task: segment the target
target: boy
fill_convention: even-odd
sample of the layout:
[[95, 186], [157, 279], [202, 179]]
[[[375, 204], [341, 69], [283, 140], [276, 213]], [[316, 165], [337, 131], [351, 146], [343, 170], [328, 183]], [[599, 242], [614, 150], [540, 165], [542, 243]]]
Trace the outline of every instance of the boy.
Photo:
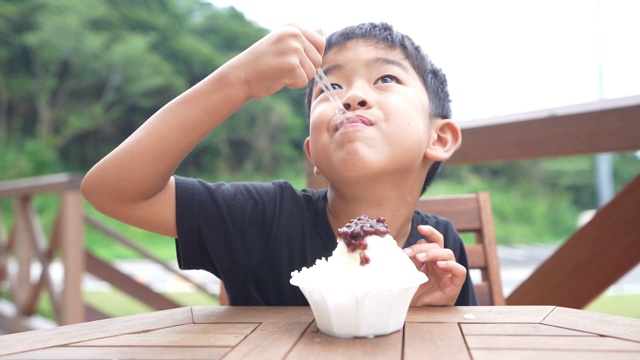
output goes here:
[[[82, 184], [82, 193], [97, 210], [128, 224], [175, 238], [180, 268], [208, 270], [223, 280], [231, 305], [308, 305], [298, 288], [289, 284], [291, 272], [314, 264], [317, 259], [330, 256], [336, 245], [336, 231], [350, 220], [362, 214], [385, 217], [391, 233], [419, 269], [427, 274], [429, 280], [419, 288], [411, 305], [476, 305], [475, 296], [467, 270], [466, 255], [459, 236], [448, 221], [414, 211], [417, 202], [440, 166], [460, 146], [460, 129], [450, 118], [448, 93], [444, 76], [408, 37], [395, 31], [387, 24], [370, 23], [344, 29], [325, 39], [311, 30], [292, 25], [271, 33], [215, 71], [202, 81], [163, 107], [126, 140], [88, 172]], [[211, 183], [172, 175], [180, 162], [198, 142], [250, 99], [268, 96], [284, 87], [301, 88], [309, 83], [308, 97], [310, 133], [305, 142], [305, 151], [317, 174], [323, 174], [329, 182], [328, 188], [320, 191], [294, 189], [288, 182], [258, 183]], [[349, 113], [354, 115], [348, 123], [337, 122], [335, 107], [312, 78], [321, 64]]]

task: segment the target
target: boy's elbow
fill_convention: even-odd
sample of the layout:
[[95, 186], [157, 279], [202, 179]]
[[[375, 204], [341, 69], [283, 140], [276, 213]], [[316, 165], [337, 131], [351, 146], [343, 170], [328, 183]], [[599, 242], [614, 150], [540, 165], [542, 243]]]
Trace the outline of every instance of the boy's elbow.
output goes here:
[[80, 187], [80, 191], [82, 195], [89, 203], [93, 203], [93, 195], [94, 193], [93, 188], [94, 188], [92, 179], [89, 174], [85, 175], [81, 183]]
[[100, 211], [100, 209], [102, 206], [101, 202], [103, 201], [104, 195], [104, 191], [100, 190], [99, 182], [95, 175], [90, 170], [84, 177], [81, 183], [80, 191], [85, 200], [91, 204], [95, 208]]

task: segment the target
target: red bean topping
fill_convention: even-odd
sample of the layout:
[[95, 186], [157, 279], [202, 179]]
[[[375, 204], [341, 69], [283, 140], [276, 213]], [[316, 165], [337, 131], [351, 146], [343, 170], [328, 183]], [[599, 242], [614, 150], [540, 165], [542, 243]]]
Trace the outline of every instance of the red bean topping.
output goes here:
[[369, 218], [365, 215], [361, 215], [355, 219], [353, 219], [342, 228], [338, 229], [338, 237], [343, 240], [348, 249], [349, 252], [354, 252], [357, 250], [361, 250], [360, 257], [360, 265], [364, 266], [370, 263], [370, 259], [364, 252], [368, 246], [364, 238], [370, 235], [384, 236], [390, 232], [385, 222], [385, 217], [380, 217], [374, 220]]

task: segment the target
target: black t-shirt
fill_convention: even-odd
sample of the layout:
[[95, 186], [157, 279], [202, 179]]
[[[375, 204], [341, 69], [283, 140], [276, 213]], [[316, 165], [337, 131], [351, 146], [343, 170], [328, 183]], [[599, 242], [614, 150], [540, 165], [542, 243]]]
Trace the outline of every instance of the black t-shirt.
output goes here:
[[[277, 181], [270, 183], [210, 183], [200, 180], [176, 176], [176, 216], [178, 236], [176, 243], [178, 262], [181, 269], [202, 269], [210, 272], [223, 280], [231, 305], [309, 306], [306, 299], [299, 289], [289, 283], [292, 271], [314, 265], [317, 259], [330, 257], [337, 243], [326, 214], [326, 190], [296, 189], [286, 181]], [[458, 262], [468, 268], [467, 258], [460, 237], [448, 220], [416, 211], [413, 216], [411, 233], [405, 246], [413, 245], [422, 237], [417, 230], [417, 225], [426, 224], [433, 226], [444, 235], [445, 247], [453, 251]], [[457, 300], [455, 305], [477, 305], [469, 274]]]

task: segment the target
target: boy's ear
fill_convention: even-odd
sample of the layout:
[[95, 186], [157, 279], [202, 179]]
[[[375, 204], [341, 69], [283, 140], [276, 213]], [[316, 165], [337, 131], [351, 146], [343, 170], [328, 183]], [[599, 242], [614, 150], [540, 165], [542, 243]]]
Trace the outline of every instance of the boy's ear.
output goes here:
[[453, 154], [461, 145], [462, 138], [460, 128], [457, 123], [450, 119], [443, 119], [437, 118], [432, 120], [431, 133], [431, 137], [429, 143], [425, 152], [425, 156], [430, 159], [436, 161], [444, 161], [450, 158]]
[[307, 137], [304, 142], [304, 150], [308, 160], [314, 165], [314, 174], [317, 176], [321, 175], [321, 174], [318, 169], [313, 162], [313, 160], [311, 156], [310, 145], [310, 137]]
[[310, 137], [307, 137], [304, 141], [304, 150], [307, 157], [309, 161], [313, 162], [311, 157], [310, 150]]

